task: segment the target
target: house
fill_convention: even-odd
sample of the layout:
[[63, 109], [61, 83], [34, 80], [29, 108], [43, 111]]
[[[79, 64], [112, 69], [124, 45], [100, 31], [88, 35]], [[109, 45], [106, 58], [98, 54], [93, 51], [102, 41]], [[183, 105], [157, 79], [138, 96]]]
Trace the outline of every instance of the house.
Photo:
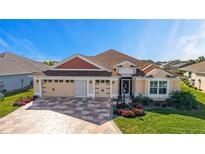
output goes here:
[[18, 90], [23, 89], [31, 85], [32, 85], [33, 80], [31, 75], [35, 72], [38, 72], [48, 68], [48, 66], [40, 62], [31, 60], [32, 59], [25, 58], [9, 52], [5, 52], [0, 54], [0, 92], [9, 92]]
[[159, 67], [163, 68], [161, 69], [172, 70], [178, 70], [180, 68], [185, 66], [189, 64], [190, 63], [186, 61], [174, 60], [173, 61], [169, 61], [161, 64]]
[[202, 62], [201, 62], [187, 66], [180, 69], [180, 70], [184, 71], [184, 76], [186, 76], [189, 81], [192, 85], [193, 86], [198, 88], [199, 89], [203, 89], [201, 90], [205, 91], [205, 61], [204, 61]]
[[171, 69], [174, 70], [178, 70], [183, 67], [187, 66], [189, 63], [190, 62], [181, 62], [179, 63], [178, 63], [174, 65], [171, 66]]
[[35, 95], [42, 96], [63, 96], [86, 97], [106, 97], [115, 98], [120, 95], [124, 95], [128, 96], [133, 95], [137, 95], [141, 94], [156, 99], [163, 99], [167, 98], [172, 91], [179, 90], [179, 85], [180, 81], [179, 78], [160, 68], [156, 66], [137, 59], [111, 49], [98, 55], [92, 56], [75, 55], [66, 59], [54, 66], [45, 71], [35, 73], [33, 77], [34, 81], [34, 89]]

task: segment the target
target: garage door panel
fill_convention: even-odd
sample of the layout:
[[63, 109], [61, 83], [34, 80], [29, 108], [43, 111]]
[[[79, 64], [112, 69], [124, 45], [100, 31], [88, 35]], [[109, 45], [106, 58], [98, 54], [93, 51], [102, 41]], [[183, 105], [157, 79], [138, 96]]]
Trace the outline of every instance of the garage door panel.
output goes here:
[[73, 83], [69, 82], [70, 83], [65, 82], [65, 80], [62, 81], [64, 82], [55, 82], [53, 79], [52, 82], [50, 82], [42, 83], [42, 90], [43, 96], [58, 96], [73, 97], [74, 95], [74, 83], [72, 82]]
[[87, 95], [87, 80], [76, 80], [75, 83], [75, 97], [86, 97]]
[[110, 83], [109, 82], [111, 81], [107, 80], [96, 80], [95, 91], [95, 97], [110, 97]]

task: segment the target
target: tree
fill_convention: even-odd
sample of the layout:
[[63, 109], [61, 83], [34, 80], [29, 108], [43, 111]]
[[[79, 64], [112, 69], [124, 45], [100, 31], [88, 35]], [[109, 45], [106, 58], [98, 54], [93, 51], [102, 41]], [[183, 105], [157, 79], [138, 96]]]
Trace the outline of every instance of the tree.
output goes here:
[[196, 61], [196, 62], [200, 62], [205, 61], [205, 57], [203, 56], [201, 56], [197, 58]]
[[57, 63], [57, 61], [56, 61], [46, 60], [48, 61], [44, 61], [44, 63], [50, 66], [51, 66]]

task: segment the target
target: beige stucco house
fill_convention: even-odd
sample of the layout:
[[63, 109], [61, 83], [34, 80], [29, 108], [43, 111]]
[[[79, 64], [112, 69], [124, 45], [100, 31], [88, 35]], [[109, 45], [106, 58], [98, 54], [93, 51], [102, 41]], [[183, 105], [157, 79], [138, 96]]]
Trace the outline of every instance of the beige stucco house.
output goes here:
[[115, 98], [125, 93], [126, 96], [143, 94], [142, 95], [148, 96], [154, 99], [163, 99], [167, 98], [172, 91], [179, 90], [179, 85], [180, 81], [179, 78], [160, 68], [151, 64], [145, 62], [129, 56], [114, 50], [110, 50], [94, 56], [75, 55], [66, 59], [45, 71], [34, 74], [33, 78], [34, 82], [34, 89], [35, 95], [42, 96], [59, 96], [86, 97], [102, 97]]
[[197, 88], [202, 90], [205, 91], [205, 61], [203, 62], [202, 62], [191, 65], [181, 68], [180, 70], [184, 71], [184, 76], [186, 76], [192, 86], [197, 87]]

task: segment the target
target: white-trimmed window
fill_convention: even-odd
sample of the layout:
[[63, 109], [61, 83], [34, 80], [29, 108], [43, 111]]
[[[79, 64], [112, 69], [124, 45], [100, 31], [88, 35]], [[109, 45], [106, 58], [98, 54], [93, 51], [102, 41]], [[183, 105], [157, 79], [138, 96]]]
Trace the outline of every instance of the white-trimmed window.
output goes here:
[[150, 94], [157, 94], [158, 88], [158, 81], [150, 81]]
[[166, 94], [167, 92], [167, 81], [159, 81], [159, 94]]
[[167, 81], [158, 81], [154, 80], [156, 81], [150, 81], [150, 90], [149, 88], [150, 94], [151, 94], [158, 95], [156, 94], [163, 95], [167, 94]]

